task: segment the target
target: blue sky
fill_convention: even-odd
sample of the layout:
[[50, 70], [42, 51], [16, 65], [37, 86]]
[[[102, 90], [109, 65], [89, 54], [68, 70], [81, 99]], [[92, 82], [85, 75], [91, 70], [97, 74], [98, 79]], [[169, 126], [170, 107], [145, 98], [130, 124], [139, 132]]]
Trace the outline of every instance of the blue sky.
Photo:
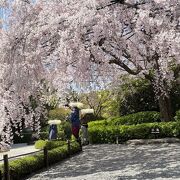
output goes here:
[[3, 10], [4, 9], [0, 8], [0, 17], [4, 16], [3, 15]]
[[[0, 19], [3, 18], [1, 19], [5, 19], [10, 12], [10, 9], [6, 8], [4, 8], [0, 7]], [[34, 4], [36, 1], [37, 0], [32, 0], [30, 1]], [[12, 3], [13, 0], [8, 0], [9, 3]], [[4, 28], [8, 26], [4, 25], [3, 25]]]
[[[5, 20], [7, 17], [8, 13], [10, 13], [10, 10], [7, 8], [1, 8], [0, 6], [0, 19], [1, 19]], [[3, 28], [6, 29], [7, 28], [7, 24], [3, 24]]]
[[5, 9], [0, 7], [0, 18], [5, 18]]

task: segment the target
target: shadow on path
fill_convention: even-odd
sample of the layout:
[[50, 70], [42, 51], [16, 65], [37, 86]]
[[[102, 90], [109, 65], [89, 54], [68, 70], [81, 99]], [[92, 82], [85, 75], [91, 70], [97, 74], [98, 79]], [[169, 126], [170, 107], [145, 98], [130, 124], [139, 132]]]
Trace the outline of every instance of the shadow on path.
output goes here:
[[52, 167], [48, 171], [44, 171], [29, 178], [29, 180], [38, 180], [42, 179], [46, 180], [51, 179], [82, 180], [94, 180], [105, 180], [118, 179], [116, 180], [135, 179], [141, 180], [148, 179], [180, 179], [180, 144], [167, 144], [145, 145], [137, 146], [115, 145], [105, 144], [107, 145], [91, 145], [84, 147], [82, 153]]

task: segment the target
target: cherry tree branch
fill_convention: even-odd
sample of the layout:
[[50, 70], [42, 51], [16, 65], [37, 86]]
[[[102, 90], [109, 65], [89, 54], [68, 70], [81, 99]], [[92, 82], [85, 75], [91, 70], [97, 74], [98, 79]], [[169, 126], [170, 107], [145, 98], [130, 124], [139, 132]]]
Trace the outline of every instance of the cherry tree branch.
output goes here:
[[107, 50], [103, 47], [100, 48], [106, 53], [112, 56], [114, 59], [110, 60], [109, 63], [110, 64], [115, 64], [121, 67], [129, 73], [133, 75], [136, 75], [140, 73], [142, 69], [139, 65], [136, 70], [133, 70], [130, 68], [124, 63], [114, 54], [110, 51]]
[[127, 9], [128, 8], [132, 8], [139, 9], [139, 7], [137, 6], [142, 5], [148, 3], [148, 1], [146, 0], [141, 1], [143, 2], [137, 2], [137, 1], [133, 4], [131, 4], [127, 2], [125, 1], [127, 0], [111, 0], [109, 3], [97, 8], [97, 10], [99, 10], [103, 9], [107, 7], [109, 7], [113, 5], [118, 4], [125, 5]]

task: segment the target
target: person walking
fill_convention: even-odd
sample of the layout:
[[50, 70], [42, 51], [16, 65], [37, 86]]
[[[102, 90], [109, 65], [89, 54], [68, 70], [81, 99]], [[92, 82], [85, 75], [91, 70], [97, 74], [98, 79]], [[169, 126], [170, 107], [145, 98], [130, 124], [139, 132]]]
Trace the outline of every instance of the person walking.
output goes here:
[[80, 143], [79, 130], [80, 132], [80, 117], [79, 112], [80, 114], [79, 108], [75, 106], [73, 107], [72, 108], [69, 104], [65, 105], [67, 106], [71, 109], [71, 113], [69, 119], [71, 123], [71, 128], [73, 136], [74, 136], [79, 143]]
[[92, 120], [93, 115], [94, 111], [93, 109], [82, 109], [81, 112], [81, 118], [80, 120], [81, 124], [82, 136], [81, 141], [82, 139], [82, 145], [87, 145], [89, 144], [88, 129], [88, 123], [91, 119]]
[[83, 116], [82, 114], [81, 123], [82, 137], [81, 141], [82, 139], [82, 145], [88, 145], [89, 144], [88, 131], [88, 123], [90, 114], [84, 114]]
[[53, 140], [57, 139], [57, 125], [55, 124], [51, 124], [49, 130], [49, 140]]

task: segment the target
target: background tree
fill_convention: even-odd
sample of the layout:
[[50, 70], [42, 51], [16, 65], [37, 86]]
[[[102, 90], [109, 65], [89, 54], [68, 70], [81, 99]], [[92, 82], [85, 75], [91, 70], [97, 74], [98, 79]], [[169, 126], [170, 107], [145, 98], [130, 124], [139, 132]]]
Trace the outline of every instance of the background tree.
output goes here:
[[116, 90], [118, 105], [119, 115], [125, 115], [133, 113], [135, 113], [143, 111], [159, 111], [157, 100], [154, 93], [152, 85], [150, 84], [148, 80], [141, 78], [135, 78], [126, 76], [122, 76], [121, 79], [123, 81], [123, 85], [122, 82], [118, 87], [118, 84]]
[[[47, 61], [52, 61], [53, 57], [58, 63], [57, 69], [64, 67], [67, 76], [75, 81], [81, 81], [82, 79], [91, 80], [102, 80], [108, 77], [109, 80], [117, 77], [119, 70], [125, 70], [126, 72], [135, 76], [141, 74], [151, 82], [158, 99], [162, 120], [166, 121], [172, 119], [172, 113], [169, 92], [172, 87], [172, 82], [176, 78], [171, 68], [171, 65], [179, 67], [179, 43], [180, 39], [179, 30], [179, 13], [178, 1], [171, 1], [173, 0], [163, 1], [152, 0], [150, 1], [134, 2], [130, 0], [109, 2], [101, 1], [81, 1], [69, 1], [63, 2], [55, 1], [52, 3], [38, 1], [41, 9], [39, 20], [43, 26], [40, 28], [39, 39], [42, 37], [41, 33], [45, 34], [43, 38], [45, 44], [38, 50], [43, 51]], [[53, 22], [53, 27], [47, 26], [48, 22]], [[49, 15], [50, 10], [53, 9], [53, 14]], [[48, 18], [44, 24], [44, 16]], [[63, 7], [63, 12], [59, 10]]]
[[[180, 39], [179, 26], [179, 20], [180, 16], [179, 11], [178, 0], [158, 1], [160, 0], [143, 1], [139, 3], [131, 0], [119, 1], [107, 1], [103, 0], [99, 1], [82, 0], [74, 1], [69, 0], [65, 1], [56, 0], [52, 1], [46, 0], [38, 0], [35, 2], [31, 0], [26, 1], [22, 0], [15, 0], [6, 5], [10, 9], [10, 13], [5, 23], [8, 28], [1, 30], [0, 61], [1, 72], [0, 76], [2, 88], [0, 91], [1, 97], [1, 106], [0, 110], [2, 121], [0, 130], [2, 131], [5, 124], [9, 122], [9, 115], [16, 125], [15, 119], [20, 120], [22, 115], [26, 117], [26, 121], [30, 123], [32, 120], [30, 113], [28, 117], [18, 110], [22, 108], [19, 102], [19, 97], [25, 104], [29, 101], [28, 97], [35, 94], [42, 79], [46, 79], [54, 85], [58, 90], [58, 95], [63, 97], [63, 93], [70, 82], [85, 83], [97, 81], [108, 83], [117, 78], [122, 70], [135, 76], [139, 74], [150, 80], [153, 85], [154, 91], [158, 98], [162, 119], [166, 121], [172, 119], [172, 114], [169, 93], [172, 86], [172, 82], [179, 77], [179, 48]], [[3, 110], [8, 106], [10, 112], [8, 116]], [[171, 67], [176, 67], [177, 71], [175, 75]]]
[[[150, 3], [142, 3], [144, 4], [129, 7], [129, 5], [122, 5], [114, 4], [105, 8], [100, 9], [96, 17], [98, 21], [90, 26], [85, 27], [86, 31], [85, 35], [84, 44], [89, 44], [84, 47], [89, 50], [90, 54], [89, 56], [91, 60], [101, 65], [106, 63], [115, 64], [130, 74], [135, 75], [141, 74], [151, 82], [154, 88], [159, 104], [162, 120], [167, 121], [172, 119], [172, 110], [169, 92], [172, 87], [172, 81], [174, 80], [175, 76], [170, 64], [174, 64], [179, 67], [179, 59], [178, 55], [179, 49], [178, 42], [180, 41], [179, 26], [179, 18], [177, 1], [150, 1]], [[174, 6], [169, 5], [174, 2]], [[102, 61], [102, 56], [106, 57]], [[91, 33], [88, 33], [90, 29]]]
[[111, 116], [117, 115], [117, 102], [114, 95], [113, 94], [110, 90], [103, 90], [99, 91], [92, 91], [87, 93], [83, 93], [81, 96], [81, 102], [82, 102], [89, 108], [95, 109], [94, 110], [94, 119], [98, 119]]

